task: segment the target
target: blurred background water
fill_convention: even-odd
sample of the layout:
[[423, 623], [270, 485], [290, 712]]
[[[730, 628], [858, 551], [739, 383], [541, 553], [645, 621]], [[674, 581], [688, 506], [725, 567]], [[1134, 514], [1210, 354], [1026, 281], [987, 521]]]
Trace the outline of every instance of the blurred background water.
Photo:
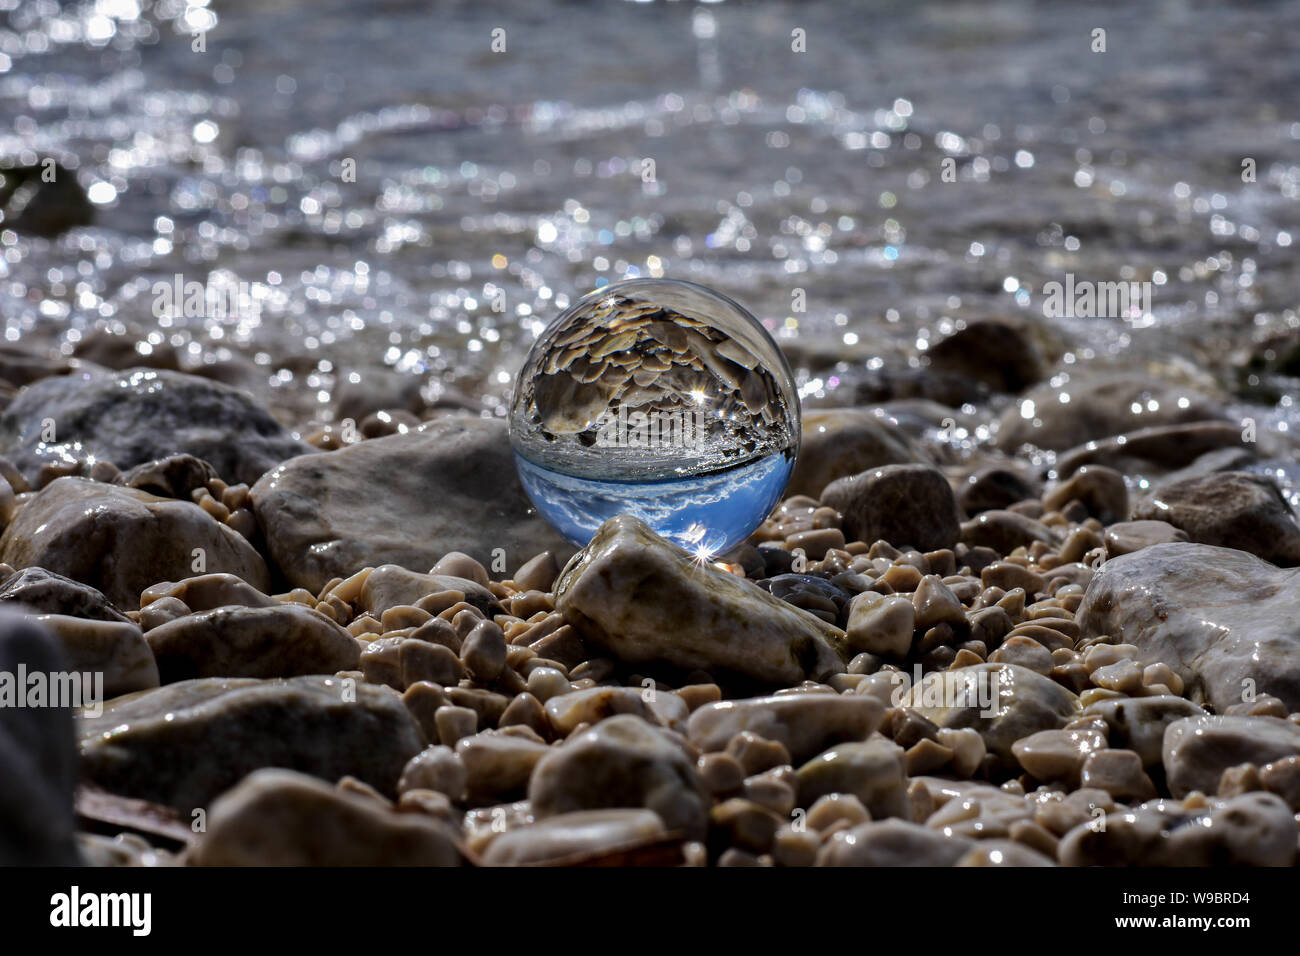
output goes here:
[[[1294, 496], [1297, 379], [1254, 374], [1248, 357], [1300, 335], [1300, 3], [1156, 2], [1076, 5], [1015, 2], [893, 3], [368, 2], [335, 0], [0, 0], [0, 163], [25, 166], [51, 156], [74, 174], [95, 208], [94, 222], [48, 239], [0, 231], [0, 315], [6, 340], [73, 352], [104, 331], [121, 334], [138, 357], [197, 367], [253, 390], [293, 425], [331, 418], [340, 383], [383, 369], [418, 377], [423, 401], [504, 415], [515, 372], [541, 326], [590, 287], [633, 275], [666, 275], [711, 285], [749, 306], [788, 351], [807, 404], [849, 402], [867, 371], [921, 365], [927, 346], [973, 316], [1014, 316], [1033, 324], [1062, 377], [1094, 365], [1159, 374], [1210, 392], [1281, 444], [1268, 462]], [[1045, 319], [1042, 286], [1067, 272], [1096, 283], [1129, 279], [1154, 283], [1151, 313], [1135, 318]], [[229, 316], [155, 316], [153, 285], [178, 275], [214, 286], [246, 287], [252, 306]], [[956, 160], [957, 183], [939, 181], [944, 158]], [[1089, 49], [1097, 26], [1107, 29], [1107, 52]], [[1256, 183], [1242, 182], [1242, 158], [1256, 161]], [[794, 29], [804, 31], [807, 52], [791, 51]], [[793, 290], [804, 289], [806, 311], [794, 310]]]

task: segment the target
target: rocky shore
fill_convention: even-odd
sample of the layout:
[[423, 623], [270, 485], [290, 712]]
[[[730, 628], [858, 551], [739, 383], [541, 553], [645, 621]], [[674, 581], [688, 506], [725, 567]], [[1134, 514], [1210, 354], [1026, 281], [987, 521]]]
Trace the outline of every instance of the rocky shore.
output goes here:
[[[635, 865], [1295, 865], [1300, 782], [1300, 527], [1279, 488], [1251, 467], [1257, 452], [1214, 399], [1177, 384], [1112, 375], [1045, 383], [1013, 329], [1010, 346], [984, 353], [957, 344], [932, 349], [931, 384], [978, 360], [984, 388], [1019, 395], [1003, 415], [952, 408], [893, 382], [882, 401], [805, 411], [803, 449], [786, 499], [744, 547], [709, 564], [694, 560], [630, 517], [611, 519], [577, 555], [531, 508], [516, 479], [504, 422], [460, 413], [363, 407], [353, 435], [339, 421], [292, 431], [239, 390], [187, 373], [6, 356], [6, 363], [39, 372], [16, 384], [0, 422], [0, 673], [102, 673], [103, 707], [0, 706], [0, 863], [477, 865], [593, 863]], [[955, 426], [987, 436], [960, 456], [934, 433]]]

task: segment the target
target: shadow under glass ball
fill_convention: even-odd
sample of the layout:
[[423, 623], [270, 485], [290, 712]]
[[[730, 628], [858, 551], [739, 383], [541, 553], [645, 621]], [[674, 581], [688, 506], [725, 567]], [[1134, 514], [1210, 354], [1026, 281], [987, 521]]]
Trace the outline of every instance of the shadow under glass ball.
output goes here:
[[732, 300], [695, 283], [664, 279], [634, 279], [599, 288], [572, 305], [542, 331], [517, 379], [510, 415], [511, 440], [522, 483], [541, 514], [577, 546], [585, 545], [603, 521], [622, 512], [638, 516], [658, 533], [702, 557], [725, 553], [745, 539], [778, 503], [796, 460], [800, 433], [799, 402], [788, 364], [758, 319]]

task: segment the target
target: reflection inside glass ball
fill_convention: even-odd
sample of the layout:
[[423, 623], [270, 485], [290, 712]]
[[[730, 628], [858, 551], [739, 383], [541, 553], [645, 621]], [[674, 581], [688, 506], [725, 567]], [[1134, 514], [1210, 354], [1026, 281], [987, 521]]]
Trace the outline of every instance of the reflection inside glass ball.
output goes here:
[[571, 541], [582, 547], [604, 520], [621, 513], [633, 513], [658, 533], [704, 559], [727, 552], [743, 541], [776, 505], [793, 469], [799, 442], [799, 405], [788, 364], [761, 324], [739, 304], [702, 286], [677, 280], [635, 279], [606, 286], [582, 298], [553, 321], [536, 341], [517, 380], [510, 415], [511, 439], [521, 480], [537, 509]]

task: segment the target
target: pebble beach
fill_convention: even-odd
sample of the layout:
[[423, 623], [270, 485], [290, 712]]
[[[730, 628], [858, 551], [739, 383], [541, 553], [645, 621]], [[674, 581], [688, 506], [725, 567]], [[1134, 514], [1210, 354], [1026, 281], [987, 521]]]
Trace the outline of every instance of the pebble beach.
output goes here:
[[[103, 24], [81, 12], [6, 11], [0, 91], [0, 252], [0, 864], [32, 866], [1295, 866], [1300, 845], [1300, 283], [1292, 247], [1300, 116], [1292, 116], [1296, 63], [1277, 48], [1300, 24], [1289, 7], [1151, 25], [1116, 7], [1107, 23], [1167, 69], [1086, 59], [1089, 19], [1066, 9], [1018, 34], [1009, 4], [926, 12], [884, 5], [881, 24], [844, 25], [820, 4], [621, 11], [574, 26], [586, 73], [492, 4], [457, 7], [456, 48], [435, 64], [410, 49], [421, 14], [397, 8], [348, 48], [355, 10], [324, 1], [298, 46], [268, 68], [266, 23], [288, 25], [301, 8], [215, 7], [205, 60], [190, 52], [188, 14], [154, 7]], [[684, 279], [724, 291], [753, 312], [788, 360], [802, 413], [798, 454], [780, 502], [743, 544], [722, 554], [691, 555], [628, 514], [610, 518], [579, 548], [540, 515], [518, 479], [507, 405], [533, 340], [589, 289], [638, 275]], [[1147, 282], [1151, 307], [1104, 316], [1047, 304], [1048, 282]], [[826, 47], [798, 78], [763, 67], [794, 25]], [[571, 393], [593, 357], [617, 363], [636, 336], [613, 343], [571, 339]], [[1227, 95], [1210, 78], [1243, 56], [1262, 65]], [[640, 67], [617, 40], [632, 34], [675, 69]], [[1168, 65], [1209, 35], [1225, 39], [1182, 73]], [[57, 700], [55, 675], [85, 675], [85, 700]], [[1003, 59], [966, 85], [939, 82], [984, 56]], [[673, 367], [664, 356], [628, 358], [624, 379]], [[498, 21], [511, 39], [496, 68], [485, 60]], [[67, 175], [40, 180], [43, 155]]]

